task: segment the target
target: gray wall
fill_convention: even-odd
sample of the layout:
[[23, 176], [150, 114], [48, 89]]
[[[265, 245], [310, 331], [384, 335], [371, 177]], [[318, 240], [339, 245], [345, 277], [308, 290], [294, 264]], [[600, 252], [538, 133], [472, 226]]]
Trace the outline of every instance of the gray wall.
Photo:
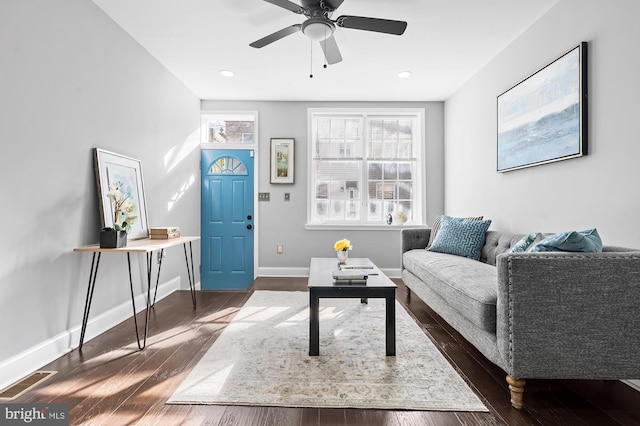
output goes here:
[[[640, 26], [636, 23], [640, 12], [640, 3], [635, 0], [604, 1], [600, 0], [562, 0], [445, 102], [445, 212], [454, 215], [482, 215], [493, 220], [492, 229], [526, 233], [536, 231], [554, 232], [597, 227], [605, 243], [640, 247], [640, 227], [635, 226], [640, 208], [640, 196], [637, 188], [640, 181], [640, 148], [637, 125], [640, 109], [638, 83]], [[496, 96], [574, 46], [581, 41], [589, 41], [589, 156], [500, 174], [496, 172]]]
[[[425, 108], [426, 149], [425, 147], [427, 193], [426, 208], [428, 222], [443, 210], [443, 102], [410, 103], [306, 102], [264, 102], [216, 101], [208, 100], [202, 102], [202, 111], [221, 111], [246, 110], [259, 111], [259, 192], [271, 192], [271, 202], [258, 202], [257, 218], [259, 222], [259, 266], [262, 272], [278, 274], [295, 273], [308, 267], [310, 257], [325, 257], [335, 255], [332, 246], [337, 239], [349, 238], [354, 247], [349, 256], [370, 258], [381, 268], [400, 269], [400, 233], [399, 229], [382, 231], [324, 230], [305, 230], [307, 214], [307, 159], [309, 142], [307, 138], [307, 108], [358, 108], [394, 107], [403, 108]], [[295, 181], [294, 185], [270, 184], [269, 171], [270, 138], [295, 138]], [[276, 244], [284, 244], [284, 254], [276, 254]], [[292, 201], [284, 202], [284, 192], [290, 192]]]
[[[38, 358], [55, 357], [77, 345], [77, 332], [81, 321], [91, 256], [72, 252], [73, 247], [98, 242], [100, 224], [91, 148], [98, 147], [140, 159], [143, 167], [150, 225], [180, 224], [185, 234], [199, 234], [198, 136], [200, 101], [96, 6], [88, 0], [4, 0], [0, 4], [0, 140], [4, 149], [0, 158], [1, 203], [0, 220], [4, 229], [0, 252], [0, 388], [41, 365], [30, 365]], [[91, 315], [94, 319], [119, 306], [127, 307], [126, 317], [131, 315], [126, 259], [124, 255], [103, 255]], [[162, 282], [180, 280], [185, 286], [186, 270], [181, 248], [170, 251], [163, 267]], [[142, 271], [134, 258], [136, 292], [140, 293]]]

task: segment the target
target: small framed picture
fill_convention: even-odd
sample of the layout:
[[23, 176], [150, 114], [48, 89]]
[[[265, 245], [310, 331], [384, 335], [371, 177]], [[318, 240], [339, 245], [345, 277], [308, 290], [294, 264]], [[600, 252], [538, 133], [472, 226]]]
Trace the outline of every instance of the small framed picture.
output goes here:
[[114, 226], [114, 221], [112, 201], [107, 198], [111, 186], [115, 184], [119, 188], [121, 199], [126, 199], [128, 221], [131, 225], [129, 239], [136, 239], [147, 238], [149, 233], [146, 209], [146, 205], [142, 174], [141, 161], [95, 147], [94, 154], [94, 165], [98, 194], [102, 228]]
[[277, 184], [281, 183], [286, 184], [294, 184], [294, 139], [292, 138], [287, 139], [283, 138], [271, 138], [271, 184]]

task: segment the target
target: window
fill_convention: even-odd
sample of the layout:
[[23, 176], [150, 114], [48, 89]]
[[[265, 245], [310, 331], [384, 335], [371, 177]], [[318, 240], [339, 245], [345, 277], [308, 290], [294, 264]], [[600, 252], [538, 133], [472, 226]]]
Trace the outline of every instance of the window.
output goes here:
[[219, 113], [203, 113], [201, 116], [201, 143], [206, 144], [210, 143], [217, 144], [254, 144], [255, 116], [251, 114], [233, 113], [229, 114]]
[[309, 114], [309, 138], [311, 145], [309, 163], [309, 200], [308, 225], [386, 225], [389, 214], [395, 220], [397, 212], [403, 212], [408, 217], [408, 223], [422, 224], [422, 158], [424, 110], [340, 110], [310, 109]]

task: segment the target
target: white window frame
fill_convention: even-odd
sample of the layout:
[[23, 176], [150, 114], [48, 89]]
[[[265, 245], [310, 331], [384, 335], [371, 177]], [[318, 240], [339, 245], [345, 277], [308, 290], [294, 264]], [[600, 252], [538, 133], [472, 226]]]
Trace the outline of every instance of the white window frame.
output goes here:
[[369, 229], [376, 230], [390, 230], [402, 227], [394, 221], [390, 226], [383, 217], [380, 222], [368, 220], [366, 212], [368, 208], [369, 196], [367, 188], [368, 177], [366, 167], [368, 159], [367, 155], [368, 137], [366, 129], [363, 125], [362, 167], [361, 212], [360, 221], [312, 221], [315, 205], [315, 187], [314, 158], [315, 150], [314, 119], [318, 116], [345, 116], [362, 119], [364, 123], [369, 116], [377, 117], [410, 116], [415, 119], [416, 127], [413, 132], [414, 139], [413, 148], [414, 174], [412, 178], [413, 188], [413, 220], [403, 225], [423, 226], [425, 222], [425, 208], [426, 192], [425, 177], [426, 173], [424, 153], [425, 141], [425, 110], [421, 108], [309, 108], [307, 112], [308, 145], [307, 166], [308, 183], [307, 190], [307, 222], [304, 228], [310, 230], [350, 229], [365, 230]]

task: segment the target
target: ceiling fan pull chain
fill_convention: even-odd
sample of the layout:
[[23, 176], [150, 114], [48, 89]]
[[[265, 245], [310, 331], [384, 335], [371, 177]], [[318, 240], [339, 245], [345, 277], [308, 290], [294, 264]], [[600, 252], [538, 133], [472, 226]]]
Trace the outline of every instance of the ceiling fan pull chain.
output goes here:
[[313, 40], [310, 40], [310, 73], [309, 78], [313, 78]]
[[[323, 55], [323, 63], [324, 61], [323, 68], [326, 69], [327, 67], [327, 62], [326, 55]], [[327, 35], [327, 28], [325, 25], [324, 33], [325, 31], [325, 35], [323, 41], [325, 43], [326, 43]]]

